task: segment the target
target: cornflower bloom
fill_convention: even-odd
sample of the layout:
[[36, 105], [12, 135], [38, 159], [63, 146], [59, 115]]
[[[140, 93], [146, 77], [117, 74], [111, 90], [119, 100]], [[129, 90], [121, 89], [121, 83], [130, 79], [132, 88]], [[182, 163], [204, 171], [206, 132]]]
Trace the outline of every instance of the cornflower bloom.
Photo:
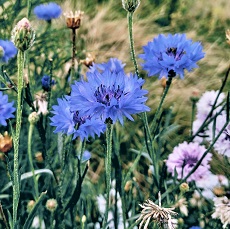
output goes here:
[[62, 99], [58, 98], [58, 105], [54, 105], [53, 107], [53, 111], [50, 112], [54, 114], [54, 116], [50, 118], [51, 120], [51, 126], [55, 126], [56, 128], [54, 132], [54, 133], [58, 133], [58, 132], [69, 135], [73, 134], [73, 139], [74, 139], [79, 136], [81, 140], [82, 141], [90, 136], [95, 137], [95, 134], [99, 136], [105, 129], [105, 125], [102, 121], [90, 116], [84, 116], [79, 112], [70, 110], [69, 97], [70, 96], [66, 96]]
[[[230, 122], [229, 122], [226, 128], [221, 134], [214, 145], [214, 149], [220, 154], [230, 157], [230, 138], [229, 134], [230, 126]], [[207, 141], [209, 141], [211, 144], [214, 138], [214, 137], [218, 135], [225, 124], [227, 119], [226, 118], [226, 114], [224, 113], [221, 115], [217, 116], [216, 121], [209, 124], [208, 129], [206, 132], [207, 136], [208, 134]]]
[[201, 229], [201, 227], [197, 226], [193, 226], [188, 229]]
[[13, 114], [16, 109], [13, 106], [14, 102], [13, 101], [9, 103], [8, 100], [8, 95], [4, 95], [0, 90], [0, 125], [7, 126], [7, 124], [6, 120], [10, 118], [14, 118], [15, 116]]
[[218, 197], [214, 198], [215, 211], [212, 215], [212, 218], [216, 219], [220, 219], [222, 224], [223, 224], [223, 228], [227, 228], [227, 227], [230, 223], [230, 200], [225, 196], [223, 197]]
[[3, 51], [2, 55], [3, 54], [0, 58], [0, 62], [7, 63], [8, 63], [9, 59], [13, 58], [17, 53], [17, 50], [14, 44], [13, 43], [13, 42], [6, 40], [0, 40], [0, 47], [2, 47], [2, 53]]
[[145, 61], [142, 65], [143, 69], [147, 71], [149, 76], [159, 75], [159, 78], [168, 77], [170, 71], [176, 72], [174, 73], [180, 76], [180, 78], [184, 78], [184, 69], [190, 71], [195, 68], [199, 66], [195, 63], [204, 57], [204, 53], [202, 51], [202, 45], [198, 42], [192, 43], [192, 40], [187, 39], [185, 34], [174, 34], [176, 35], [168, 34], [168, 36], [161, 34], [155, 38], [145, 46], [143, 46], [144, 54], [140, 54], [139, 57]]
[[44, 75], [41, 80], [42, 84], [42, 88], [46, 91], [50, 91], [51, 87], [51, 86], [55, 84], [55, 80], [51, 80], [51, 83], [50, 80], [50, 76], [46, 75]]
[[59, 18], [62, 12], [62, 11], [61, 7], [57, 4], [53, 2], [49, 2], [51, 3], [43, 4], [39, 5], [34, 8], [34, 13], [37, 17], [39, 19], [49, 21], [53, 19]]
[[147, 228], [151, 220], [155, 221], [159, 226], [163, 226], [163, 225], [167, 226], [168, 229], [174, 229], [176, 223], [173, 222], [176, 220], [171, 217], [177, 215], [177, 213], [173, 211], [175, 209], [173, 208], [166, 208], [159, 206], [162, 204], [157, 205], [152, 201], [151, 200], [147, 200], [143, 205], [139, 204], [142, 209], [140, 217], [135, 221], [139, 221], [141, 220], [139, 227], [139, 229], [143, 228], [142, 227], [142, 225], [144, 225], [144, 229]]
[[100, 118], [104, 122], [109, 118], [114, 124], [118, 119], [122, 125], [123, 123], [123, 116], [127, 117], [128, 119], [133, 121], [132, 114], [135, 114], [151, 110], [144, 104], [147, 99], [144, 95], [147, 94], [147, 91], [142, 89], [142, 85], [144, 84], [144, 80], [140, 78], [138, 79], [136, 75], [129, 74], [131, 75], [127, 76], [122, 70], [117, 73], [116, 71], [111, 71], [111, 66], [108, 67], [104, 65], [105, 69], [100, 72], [97, 70], [87, 73], [88, 82], [84, 81], [76, 82], [72, 86], [72, 90], [70, 98], [70, 102], [71, 110], [80, 111], [86, 115], [91, 115]]
[[[178, 175], [178, 179], [181, 179], [187, 176], [197, 163], [203, 155], [206, 150], [204, 146], [200, 146], [198, 143], [194, 142], [186, 143], [188, 142], [184, 142], [175, 147], [172, 153], [170, 154], [166, 163], [168, 170], [168, 172], [172, 173], [173, 176], [175, 171], [175, 169]], [[212, 154], [208, 153], [203, 160], [199, 166], [195, 171], [187, 180], [188, 182], [191, 181], [195, 180], [196, 181], [200, 179], [208, 173], [210, 168], [209, 161], [211, 160]]]

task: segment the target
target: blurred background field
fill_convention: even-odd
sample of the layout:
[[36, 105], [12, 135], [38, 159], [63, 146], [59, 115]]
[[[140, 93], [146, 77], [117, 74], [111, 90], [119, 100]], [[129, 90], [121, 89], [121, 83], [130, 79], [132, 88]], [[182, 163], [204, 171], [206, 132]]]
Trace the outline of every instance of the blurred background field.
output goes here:
[[[184, 80], [174, 79], [164, 106], [164, 114], [168, 115], [169, 123], [175, 123], [175, 129], [162, 140], [162, 151], [165, 151], [165, 158], [172, 150], [174, 146], [188, 137], [190, 132], [191, 114], [191, 97], [194, 93], [199, 95], [208, 90], [215, 90], [219, 88], [229, 66], [230, 46], [226, 41], [225, 31], [230, 28], [230, 1], [224, 0], [209, 1], [205, 0], [163, 0], [142, 0], [140, 6], [134, 14], [134, 24], [133, 28], [136, 52], [137, 56], [142, 53], [142, 46], [159, 34], [176, 33], [184, 33], [194, 41], [200, 41], [204, 47], [205, 58], [198, 63], [199, 67], [190, 73], [186, 72]], [[88, 54], [95, 56], [95, 63], [107, 62], [110, 57], [115, 57], [126, 63], [125, 72], [135, 72], [130, 57], [126, 12], [122, 7], [121, 0], [84, 0], [69, 1], [55, 1], [63, 8], [63, 13], [78, 10], [85, 11], [80, 28], [77, 32], [77, 61], [84, 60]], [[32, 9], [37, 5], [48, 1], [35, 1], [31, 2], [31, 13], [29, 18], [36, 32], [36, 39], [33, 47], [29, 52], [29, 77], [31, 89], [34, 94], [38, 94], [41, 89], [41, 79], [43, 75], [49, 73], [49, 58], [53, 58], [53, 75], [57, 83], [54, 87], [52, 105], [56, 103], [56, 97], [62, 97], [66, 92], [63, 88], [68, 80], [71, 64], [71, 32], [66, 26], [64, 15], [50, 23], [36, 19]], [[140, 149], [143, 132], [142, 121], [136, 116], [137, 123], [126, 122], [124, 131], [119, 130], [120, 126], [117, 127], [118, 135], [120, 142], [124, 169], [129, 168], [136, 155], [130, 149]], [[27, 4], [26, 0], [8, 1], [0, 0], [0, 39], [10, 39], [12, 29], [18, 21], [27, 15]], [[104, 167], [103, 157], [104, 157], [103, 139], [97, 139], [91, 146], [89, 142], [88, 148], [92, 153], [91, 167], [88, 174], [87, 187], [95, 188], [100, 190], [100, 182], [102, 182]], [[149, 98], [147, 103], [151, 109], [148, 120], [151, 120], [157, 107], [163, 91], [162, 82], [155, 77], [148, 78], [145, 72], [141, 70], [141, 75], [146, 81], [144, 86], [149, 92]], [[148, 181], [148, 161], [143, 159], [134, 175], [145, 195], [145, 190], [151, 187], [152, 181]], [[16, 80], [16, 57], [4, 68], [12, 79]], [[223, 160], [219, 168], [215, 168], [215, 163], [220, 160], [217, 155], [212, 168], [222, 174], [226, 174], [227, 168]], [[77, 67], [80, 74], [84, 74], [87, 70], [86, 66], [82, 64]], [[42, 147], [36, 142], [34, 146], [35, 151], [39, 151]], [[84, 196], [88, 196], [89, 189], [83, 188]], [[230, 84], [229, 80], [224, 90], [229, 92]], [[25, 118], [30, 111], [25, 109]], [[14, 98], [13, 93], [9, 92], [10, 96]], [[142, 60], [138, 59], [139, 67]], [[0, 183], [0, 188], [6, 182]], [[96, 188], [92, 184], [99, 184]]]

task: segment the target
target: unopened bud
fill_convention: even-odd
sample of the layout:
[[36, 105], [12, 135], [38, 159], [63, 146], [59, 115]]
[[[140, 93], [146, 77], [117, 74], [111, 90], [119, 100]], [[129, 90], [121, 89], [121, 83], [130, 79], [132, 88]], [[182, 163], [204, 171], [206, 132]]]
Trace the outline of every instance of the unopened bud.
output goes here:
[[30, 200], [27, 205], [27, 211], [29, 214], [35, 205], [35, 201], [34, 200]]
[[19, 21], [15, 27], [12, 32], [12, 36], [11, 38], [16, 47], [22, 51], [26, 51], [28, 49], [33, 45], [35, 37], [35, 32], [27, 18], [23, 18], [23, 19]]
[[3, 135], [1, 133], [0, 136], [0, 152], [5, 153], [6, 153], [11, 150], [12, 146], [12, 137], [8, 135], [8, 134], [7, 130]]
[[74, 14], [71, 10], [69, 13], [65, 13], [64, 15], [66, 18], [66, 23], [67, 27], [73, 29], [77, 29], [79, 28], [81, 24], [81, 20], [83, 16], [84, 12], [80, 11], [75, 11], [75, 12]]
[[184, 193], [189, 191], [189, 185], [186, 183], [182, 183], [180, 186], [180, 190], [183, 194]]
[[34, 124], [38, 122], [39, 118], [39, 115], [35, 112], [33, 112], [29, 115], [28, 120], [30, 123], [30, 124]]
[[125, 185], [124, 189], [127, 193], [129, 191], [132, 185], [132, 181], [130, 180], [128, 181], [127, 181]]
[[37, 162], [42, 163], [44, 160], [42, 154], [42, 152], [38, 152], [35, 154], [35, 158]]
[[132, 13], [135, 12], [135, 11], [138, 7], [140, 3], [140, 0], [122, 0], [122, 5], [125, 10]]
[[58, 205], [56, 200], [54, 199], [49, 199], [48, 201], [47, 199], [46, 206], [47, 210], [51, 211], [49, 212], [54, 212], [56, 209]]

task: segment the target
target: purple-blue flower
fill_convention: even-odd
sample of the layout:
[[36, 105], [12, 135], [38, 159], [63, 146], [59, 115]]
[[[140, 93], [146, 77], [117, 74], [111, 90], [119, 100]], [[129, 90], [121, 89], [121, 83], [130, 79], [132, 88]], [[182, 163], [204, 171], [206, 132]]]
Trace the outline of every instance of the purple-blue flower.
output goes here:
[[13, 101], [9, 103], [8, 100], [8, 95], [4, 95], [0, 90], [0, 125], [7, 126], [6, 120], [10, 118], [14, 118], [15, 116], [13, 114], [16, 109], [13, 106], [14, 101], [13, 103]]
[[110, 58], [108, 62], [104, 63], [98, 64], [93, 63], [93, 64], [90, 68], [89, 72], [93, 72], [92, 73], [96, 71], [103, 72], [106, 70], [111, 70], [109, 71], [117, 73], [122, 72], [124, 73], [124, 68], [125, 64], [122, 63], [122, 61], [116, 58]]
[[72, 85], [72, 89], [70, 98], [70, 102], [71, 110], [76, 110], [80, 111], [86, 115], [92, 115], [99, 118], [103, 121], [105, 121], [109, 118], [115, 123], [118, 119], [122, 125], [123, 123], [123, 116], [124, 116], [133, 121], [133, 119], [131, 115], [151, 110], [145, 104], [147, 98], [143, 95], [147, 95], [147, 91], [141, 88], [144, 82], [143, 78], [138, 79], [136, 75], [131, 74], [128, 76], [122, 71], [118, 72], [118, 73], [110, 71], [110, 69], [106, 69], [102, 72], [95, 71], [87, 73], [88, 82], [83, 80]]
[[[192, 142], [188, 143], [187, 142], [183, 142], [173, 149], [173, 152], [170, 154], [166, 163], [168, 171], [174, 175], [175, 169], [178, 175], [178, 179], [181, 179], [187, 176], [197, 163], [203, 155], [206, 150], [206, 148], [205, 147], [200, 145], [196, 142]], [[195, 171], [187, 180], [188, 182], [192, 181], [196, 181], [200, 179], [209, 173], [210, 166], [209, 163], [211, 160], [212, 155], [209, 152], [202, 161], [198, 168]]]
[[186, 69], [189, 71], [199, 66], [195, 63], [204, 57], [204, 53], [202, 51], [202, 45], [198, 42], [192, 43], [192, 40], [187, 39], [185, 34], [174, 34], [176, 35], [168, 34], [168, 36], [161, 34], [155, 38], [145, 46], [143, 46], [144, 54], [138, 55], [145, 61], [142, 65], [144, 70], [148, 71], [148, 76], [159, 76], [159, 78], [165, 77], [167, 78], [170, 70], [174, 71], [178, 75], [182, 78], [184, 77], [184, 70]]
[[0, 40], [0, 47], [2, 47], [3, 54], [1, 58], [0, 56], [0, 62], [2, 62], [7, 63], [9, 59], [14, 57], [17, 53], [17, 49], [14, 44], [10, 41], [6, 40]]
[[193, 226], [188, 229], [201, 229], [201, 227], [197, 226]]
[[69, 96], [66, 96], [62, 99], [58, 98], [58, 105], [54, 105], [53, 107], [53, 111], [50, 112], [54, 114], [54, 116], [50, 118], [51, 120], [51, 126], [55, 126], [56, 128], [54, 132], [55, 133], [61, 133], [69, 135], [73, 134], [73, 139], [77, 138], [75, 137], [80, 137], [81, 141], [88, 138], [90, 136], [94, 138], [96, 134], [98, 136], [105, 131], [105, 125], [102, 121], [90, 116], [83, 116], [80, 112], [76, 111], [71, 111], [70, 109]]
[[42, 88], [46, 91], [49, 91], [51, 86], [55, 84], [55, 80], [51, 80], [51, 83], [50, 80], [50, 76], [46, 75], [44, 75], [41, 80], [42, 84]]
[[34, 8], [34, 13], [37, 17], [39, 19], [49, 21], [56, 18], [59, 18], [62, 12], [62, 11], [61, 7], [57, 4], [53, 2], [48, 3], [39, 5]]

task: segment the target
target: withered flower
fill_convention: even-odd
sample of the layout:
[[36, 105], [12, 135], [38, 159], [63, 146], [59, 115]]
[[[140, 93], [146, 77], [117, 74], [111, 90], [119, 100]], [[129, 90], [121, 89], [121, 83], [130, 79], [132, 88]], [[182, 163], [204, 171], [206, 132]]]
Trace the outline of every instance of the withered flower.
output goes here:
[[90, 68], [93, 64], [93, 63], [95, 60], [95, 56], [89, 53], [88, 52], [85, 59], [80, 61], [80, 63], [85, 65], [86, 67]]
[[7, 130], [3, 135], [1, 133], [0, 136], [0, 152], [5, 153], [6, 153], [11, 150], [12, 146], [12, 137], [8, 135], [8, 134]]
[[45, 93], [39, 92], [41, 93], [37, 93], [35, 96], [35, 98], [34, 105], [37, 110], [38, 108], [37, 115], [41, 114], [43, 115], [47, 115], [48, 113], [48, 103], [47, 101], [48, 97], [47, 93]]
[[159, 226], [163, 226], [166, 228], [171, 229], [175, 229], [176, 227], [174, 226], [178, 224], [174, 222], [176, 220], [171, 217], [177, 215], [177, 213], [173, 211], [175, 209], [173, 208], [167, 208], [161, 207], [161, 202], [160, 193], [159, 196], [159, 205], [155, 204], [153, 201], [149, 200], [146, 201], [143, 205], [139, 204], [143, 209], [142, 209], [140, 217], [136, 220], [139, 221], [141, 220], [139, 227], [139, 229], [141, 229], [143, 224], [144, 228], [145, 229], [147, 229], [148, 226], [151, 220], [152, 220], [158, 224]]
[[71, 10], [69, 13], [65, 13], [64, 15], [66, 19], [66, 24], [68, 28], [73, 29], [78, 29], [80, 26], [82, 17], [83, 17], [84, 12], [79, 10], [80, 11], [75, 11], [75, 12], [74, 14]]

